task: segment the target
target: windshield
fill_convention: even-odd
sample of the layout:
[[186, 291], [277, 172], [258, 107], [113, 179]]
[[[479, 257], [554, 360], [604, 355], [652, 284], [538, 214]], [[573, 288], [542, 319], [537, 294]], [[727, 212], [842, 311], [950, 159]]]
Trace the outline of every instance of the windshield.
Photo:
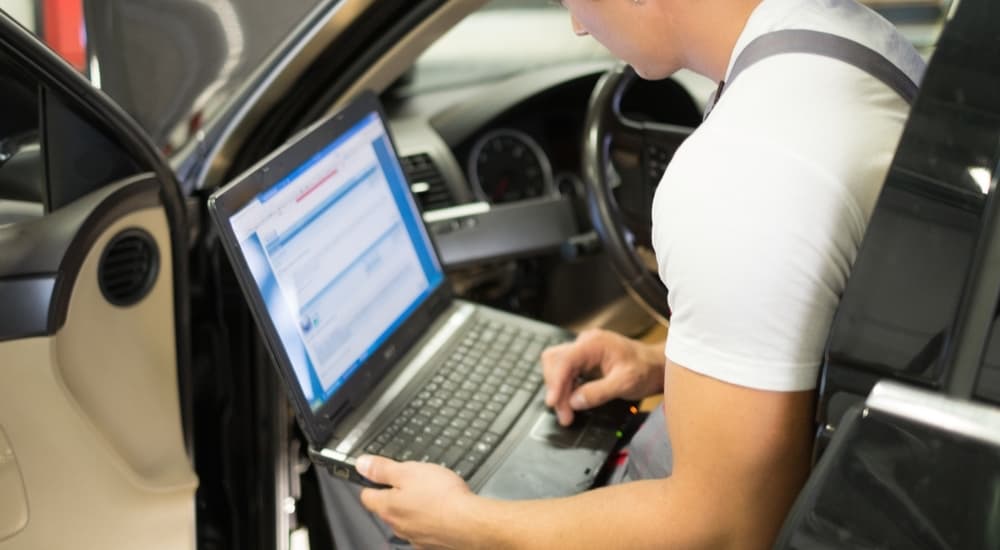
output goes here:
[[[569, 62], [608, 61], [613, 59], [609, 52], [592, 38], [576, 36], [572, 31], [568, 12], [556, 3], [539, 0], [492, 0], [453, 28], [421, 55], [404, 84], [396, 92], [402, 95], [417, 95], [435, 90], [492, 81], [531, 70]], [[870, 0], [864, 2], [893, 22], [923, 54], [929, 55], [937, 38], [950, 0]]]
[[421, 55], [414, 67], [402, 92], [407, 95], [498, 79], [529, 70], [576, 61], [609, 61], [613, 59], [606, 49], [594, 40], [574, 35], [571, 29], [568, 12], [556, 4], [539, 0], [493, 0], [453, 28]]

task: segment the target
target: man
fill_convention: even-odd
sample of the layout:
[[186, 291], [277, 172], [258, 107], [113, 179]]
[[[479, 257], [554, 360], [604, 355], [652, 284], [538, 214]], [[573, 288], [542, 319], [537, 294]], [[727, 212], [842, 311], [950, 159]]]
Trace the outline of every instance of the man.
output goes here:
[[[639, 398], [663, 390], [666, 429], [652, 435], [672, 444], [673, 463], [659, 465], [670, 477], [641, 478], [562, 499], [508, 502], [478, 497], [451, 471], [435, 466], [365, 456], [357, 462], [360, 473], [393, 489], [362, 491], [362, 503], [418, 548], [764, 548], [770, 546], [809, 470], [815, 385], [822, 349], [837, 303], [905, 121], [907, 104], [899, 95], [866, 72], [836, 59], [801, 53], [772, 56], [750, 66], [724, 88], [709, 117], [677, 152], [657, 191], [653, 209], [653, 236], [661, 276], [669, 289], [673, 317], [665, 350], [654, 349], [606, 332], [586, 332], [574, 343], [552, 348], [543, 354], [548, 403], [567, 424], [575, 412], [617, 397]], [[740, 53], [756, 38], [781, 29], [813, 29], [848, 38], [880, 53], [915, 83], [922, 77], [923, 61], [886, 21], [849, 0], [565, 0], [576, 33], [591, 35], [648, 79], [662, 78], [684, 67], [723, 82]], [[603, 374], [596, 380], [574, 388], [579, 373]], [[632, 455], [636, 461], [669, 460]]]

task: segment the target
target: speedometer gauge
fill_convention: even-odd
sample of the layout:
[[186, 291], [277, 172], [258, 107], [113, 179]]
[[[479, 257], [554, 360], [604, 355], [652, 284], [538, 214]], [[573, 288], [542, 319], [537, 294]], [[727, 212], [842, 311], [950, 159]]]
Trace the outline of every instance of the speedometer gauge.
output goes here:
[[469, 172], [474, 191], [480, 199], [495, 203], [510, 202], [556, 194], [549, 160], [538, 144], [527, 134], [515, 130], [501, 129], [483, 135], [472, 147], [469, 162]]

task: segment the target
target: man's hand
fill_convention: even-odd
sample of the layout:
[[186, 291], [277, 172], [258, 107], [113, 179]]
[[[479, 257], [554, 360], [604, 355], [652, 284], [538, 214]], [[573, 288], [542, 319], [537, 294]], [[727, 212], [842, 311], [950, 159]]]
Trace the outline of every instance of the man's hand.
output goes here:
[[393, 487], [389, 489], [364, 489], [361, 493], [361, 501], [365, 508], [381, 517], [397, 535], [407, 540], [416, 548], [465, 548], [459, 536], [461, 528], [460, 512], [467, 510], [466, 501], [476, 498], [462, 479], [451, 471], [438, 465], [414, 462], [399, 463], [386, 458], [374, 456], [363, 456], [358, 459], [356, 467], [359, 473], [372, 481]]
[[[575, 342], [558, 345], [545, 350], [542, 355], [544, 379], [548, 389], [545, 400], [546, 404], [554, 409], [561, 425], [568, 425], [572, 422], [575, 411], [596, 407], [615, 398], [640, 399], [662, 391], [665, 359], [662, 345], [648, 345], [605, 330], [589, 330], [581, 333]], [[582, 377], [595, 379], [576, 386], [577, 380]]]

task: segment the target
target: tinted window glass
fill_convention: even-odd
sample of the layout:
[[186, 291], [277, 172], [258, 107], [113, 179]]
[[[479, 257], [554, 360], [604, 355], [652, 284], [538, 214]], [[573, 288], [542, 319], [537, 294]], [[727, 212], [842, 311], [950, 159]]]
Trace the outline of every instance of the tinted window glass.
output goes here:
[[43, 181], [44, 175], [39, 135], [39, 93], [37, 85], [5, 56], [0, 55], [0, 96], [3, 100], [2, 116], [0, 116], [0, 224], [18, 221], [27, 217], [41, 215], [44, 189]]
[[984, 51], [997, 48], [995, 29], [990, 25], [989, 2], [966, 1], [944, 31], [922, 86], [845, 292], [829, 344], [829, 365], [834, 368], [848, 366], [937, 386], [944, 375], [942, 361], [977, 242], [986, 195], [1000, 156], [1000, 107], [994, 99], [1000, 95], [1000, 52]]
[[977, 397], [1000, 404], [1000, 324], [995, 316], [991, 330], [982, 366], [979, 375], [975, 391]]
[[28, 76], [20, 64], [0, 54], [0, 97], [3, 101], [0, 119], [0, 224], [16, 222], [60, 208], [101, 186], [141, 171], [117, 141], [110, 137], [97, 117], [85, 117], [69, 107], [60, 93]]

